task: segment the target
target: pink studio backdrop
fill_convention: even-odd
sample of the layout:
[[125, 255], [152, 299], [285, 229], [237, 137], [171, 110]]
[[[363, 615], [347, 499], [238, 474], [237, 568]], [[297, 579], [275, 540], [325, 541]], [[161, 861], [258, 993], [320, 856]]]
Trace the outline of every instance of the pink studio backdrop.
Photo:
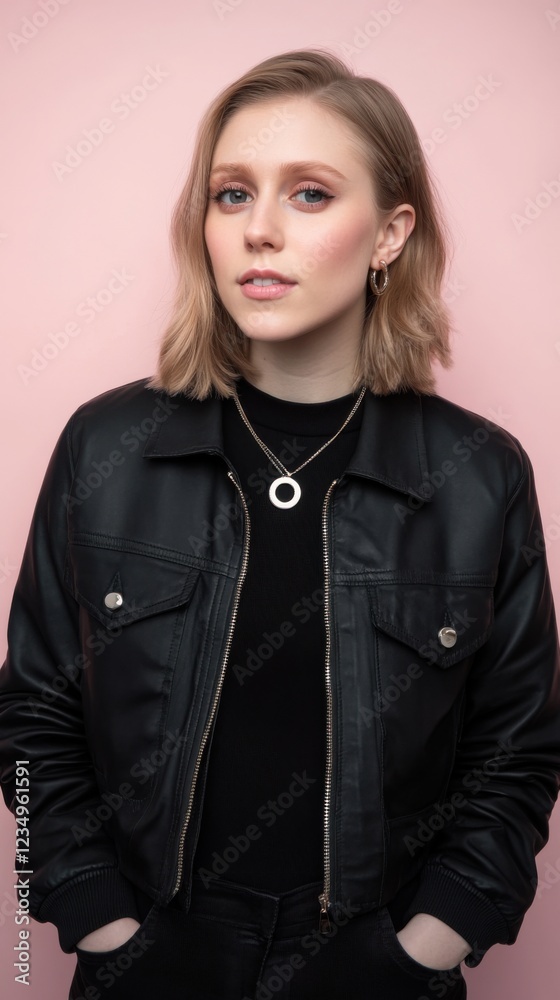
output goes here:
[[[95, 394], [152, 372], [159, 338], [171, 306], [174, 282], [168, 236], [171, 210], [187, 172], [197, 121], [216, 92], [262, 58], [289, 49], [321, 45], [345, 57], [359, 73], [378, 78], [396, 91], [416, 124], [441, 192], [457, 246], [445, 294], [454, 314], [455, 368], [439, 377], [440, 393], [506, 427], [524, 443], [535, 469], [553, 585], [560, 608], [560, 468], [557, 439], [560, 422], [560, 335], [558, 321], [558, 241], [560, 217], [560, 160], [557, 129], [560, 58], [560, 5], [558, 0], [422, 0], [384, 0], [310, 3], [264, 0], [116, 0], [13, 0], [0, 9], [1, 90], [6, 97], [2, 133], [4, 149], [0, 242], [2, 294], [2, 375], [4, 480], [0, 572], [3, 631], [35, 499], [55, 440], [72, 409]], [[550, 842], [539, 856], [540, 885], [515, 946], [493, 948], [478, 969], [465, 971], [472, 1000], [492, 1000], [497, 995], [513, 1000], [554, 1000], [557, 995], [557, 929], [560, 916], [560, 809], [554, 813]], [[15, 926], [13, 882], [14, 820], [2, 804], [0, 821], [0, 983], [3, 999], [58, 1000], [66, 996], [75, 960], [60, 953], [54, 926], [32, 922], [31, 986], [14, 983]], [[96, 128], [97, 146], [60, 168], [68, 152]]]

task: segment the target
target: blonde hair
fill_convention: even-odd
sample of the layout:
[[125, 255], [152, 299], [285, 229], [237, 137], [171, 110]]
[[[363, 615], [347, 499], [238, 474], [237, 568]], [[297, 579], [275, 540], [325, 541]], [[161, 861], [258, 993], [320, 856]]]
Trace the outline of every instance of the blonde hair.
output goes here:
[[253, 379], [257, 373], [249, 358], [250, 343], [222, 304], [218, 294], [204, 237], [210, 169], [215, 146], [223, 128], [238, 109], [283, 97], [308, 97], [349, 125], [370, 169], [379, 213], [388, 213], [401, 203], [410, 203], [416, 211], [416, 223], [399, 256], [390, 264], [388, 289], [379, 297], [374, 295], [367, 280], [363, 335], [356, 363], [353, 390], [364, 384], [379, 395], [409, 389], [430, 394], [436, 391], [431, 362], [436, 357], [444, 368], [452, 365], [449, 343], [450, 318], [440, 292], [447, 261], [448, 232], [438, 198], [416, 130], [406, 110], [391, 89], [372, 78], [356, 76], [336, 55], [316, 49], [290, 51], [264, 60], [218, 94], [199, 124], [190, 172], [174, 209], [171, 227], [172, 248], [178, 275], [173, 314], [163, 334], [156, 373], [149, 382], [152, 387], [202, 400], [214, 390], [219, 396], [231, 396], [238, 375]]

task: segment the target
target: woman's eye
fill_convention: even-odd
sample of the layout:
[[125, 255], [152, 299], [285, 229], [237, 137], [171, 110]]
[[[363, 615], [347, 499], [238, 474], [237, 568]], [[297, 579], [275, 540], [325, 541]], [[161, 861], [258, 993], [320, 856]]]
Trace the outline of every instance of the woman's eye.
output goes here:
[[[299, 195], [310, 196], [314, 200], [308, 201], [304, 200], [303, 203], [309, 205], [321, 204], [322, 201], [332, 197], [326, 193], [323, 189], [315, 187], [306, 187], [297, 192], [296, 196]], [[319, 200], [315, 200], [315, 196], [319, 196]]]
[[[212, 200], [227, 207], [233, 207], [236, 205], [243, 205], [247, 204], [246, 198], [250, 195], [244, 188], [232, 186], [222, 188], [209, 196]], [[321, 188], [313, 186], [308, 186], [297, 191], [293, 197], [298, 200], [300, 195], [304, 197], [298, 202], [309, 207], [319, 206], [328, 199], [334, 197]], [[222, 196], [230, 196], [227, 200]]]
[[[241, 188], [223, 188], [211, 196], [215, 201], [229, 206], [237, 204], [245, 204], [245, 202], [238, 197], [247, 196], [248, 193]], [[231, 201], [222, 201], [222, 195], [230, 195], [234, 196]]]

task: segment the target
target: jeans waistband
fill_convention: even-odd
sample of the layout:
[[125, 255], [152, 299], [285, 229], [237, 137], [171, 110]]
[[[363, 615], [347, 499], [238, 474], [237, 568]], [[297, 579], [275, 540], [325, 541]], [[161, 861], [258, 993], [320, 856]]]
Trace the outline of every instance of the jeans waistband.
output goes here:
[[322, 881], [312, 882], [278, 894], [263, 891], [222, 879], [208, 882], [195, 875], [193, 879], [189, 914], [217, 919], [254, 930], [264, 936], [270, 935], [273, 930], [287, 936], [314, 930], [319, 924], [320, 907], [318, 897], [322, 890]]

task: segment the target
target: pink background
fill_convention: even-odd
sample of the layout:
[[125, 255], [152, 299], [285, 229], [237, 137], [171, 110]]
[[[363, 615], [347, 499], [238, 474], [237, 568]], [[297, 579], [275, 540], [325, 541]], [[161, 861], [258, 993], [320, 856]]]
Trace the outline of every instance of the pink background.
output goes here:
[[[453, 310], [455, 369], [439, 376], [440, 393], [504, 426], [522, 440], [534, 464], [553, 583], [560, 606], [560, 468], [557, 439], [560, 422], [560, 330], [558, 322], [558, 246], [560, 211], [560, 159], [557, 128], [560, 75], [560, 3], [556, 0], [455, 0], [385, 2], [272, 0], [180, 0], [96, 2], [92, 0], [18, 0], [2, 4], [0, 15], [1, 91], [7, 97], [2, 130], [4, 151], [0, 237], [3, 335], [4, 471], [0, 585], [3, 630], [35, 499], [51, 450], [64, 423], [77, 404], [104, 390], [152, 372], [158, 340], [169, 312], [174, 284], [168, 236], [170, 213], [188, 170], [196, 124], [213, 95], [259, 60], [285, 50], [317, 45], [341, 54], [359, 73], [379, 78], [397, 92], [415, 122], [441, 190], [457, 246], [445, 294]], [[514, 947], [494, 947], [479, 968], [466, 972], [471, 1000], [492, 1000], [497, 995], [513, 1000], [552, 1000], [557, 997], [557, 930], [560, 917], [560, 811], [554, 813], [550, 842], [538, 858], [541, 885]], [[75, 960], [60, 953], [54, 926], [32, 923], [32, 985], [27, 991], [13, 982], [14, 942], [12, 875], [14, 821], [3, 806], [0, 810], [0, 981], [3, 999], [59, 1000], [66, 995]], [[105, 117], [113, 123], [98, 146], [59, 180], [54, 165]], [[129, 275], [121, 292], [106, 292], [114, 268]], [[34, 350], [40, 354], [51, 355], [38, 373], [29, 373]], [[88, 296], [98, 297], [99, 313], [89, 314], [79, 307]], [[133, 92], [134, 106], [124, 118], [119, 95]], [[482, 100], [473, 96], [482, 78], [489, 82]], [[150, 91], [136, 90], [151, 67]], [[62, 332], [74, 320], [78, 332], [70, 338]], [[464, 111], [458, 120], [451, 110], [456, 101]]]

